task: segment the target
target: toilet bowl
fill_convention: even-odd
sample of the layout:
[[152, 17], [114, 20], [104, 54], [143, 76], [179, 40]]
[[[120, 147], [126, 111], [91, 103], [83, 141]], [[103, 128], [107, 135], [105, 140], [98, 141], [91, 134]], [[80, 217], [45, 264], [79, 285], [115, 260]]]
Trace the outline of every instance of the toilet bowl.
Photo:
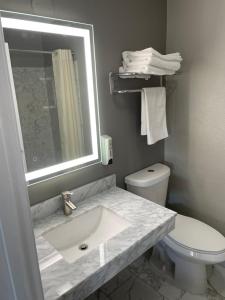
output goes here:
[[[207, 284], [207, 280], [206, 265], [219, 263], [225, 261], [225, 237], [209, 225], [195, 219], [178, 214], [176, 217], [175, 228], [163, 240], [161, 244], [169, 258], [174, 264], [173, 279], [179, 287], [194, 294], [202, 294], [206, 292]], [[125, 178], [128, 190], [161, 205], [165, 206], [166, 197], [169, 175], [170, 177], [170, 169], [166, 166], [162, 164], [156, 164], [130, 175]]]
[[201, 294], [205, 293], [207, 286], [207, 280], [206, 265], [219, 263], [225, 261], [225, 239], [222, 234], [206, 224], [195, 219], [177, 214], [176, 220], [175, 229], [164, 238], [163, 241], [165, 245], [166, 252], [175, 265], [174, 280], [180, 287], [194, 294]]

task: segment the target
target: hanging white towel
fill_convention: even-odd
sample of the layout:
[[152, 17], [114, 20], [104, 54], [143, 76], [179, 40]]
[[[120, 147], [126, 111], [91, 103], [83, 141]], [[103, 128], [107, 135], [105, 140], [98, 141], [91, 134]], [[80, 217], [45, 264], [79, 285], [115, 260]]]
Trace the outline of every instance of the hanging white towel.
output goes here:
[[141, 135], [147, 135], [147, 144], [150, 145], [155, 143], [160, 140], [168, 137], [168, 134], [166, 120], [166, 91], [164, 87], [155, 87], [153, 88], [146, 88], [142, 89], [141, 100]]

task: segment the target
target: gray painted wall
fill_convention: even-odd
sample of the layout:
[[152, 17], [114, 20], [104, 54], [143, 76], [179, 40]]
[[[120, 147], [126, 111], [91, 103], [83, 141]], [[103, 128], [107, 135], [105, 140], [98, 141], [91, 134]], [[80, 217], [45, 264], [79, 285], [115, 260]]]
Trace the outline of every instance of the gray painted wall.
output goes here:
[[25, 0], [15, 1], [1, 0], [0, 9], [3, 9], [36, 14], [94, 24], [98, 81], [99, 101], [101, 128], [101, 133], [111, 135], [113, 139], [114, 161], [113, 165], [108, 167], [97, 165], [83, 169], [79, 171], [55, 178], [47, 182], [43, 182], [32, 186], [29, 189], [30, 200], [32, 204], [41, 201], [66, 189], [82, 185], [112, 173], [117, 173], [117, 182], [119, 186], [123, 187], [124, 176], [156, 162], [163, 160], [163, 154], [164, 148], [162, 141], [153, 146], [146, 146], [146, 137], [141, 137], [139, 133], [140, 129], [140, 94], [111, 97], [109, 93], [108, 78], [108, 73], [113, 70], [117, 70], [121, 60], [120, 55], [123, 50], [130, 49], [140, 49], [151, 46], [163, 53], [165, 49], [166, 33], [166, 0], [143, 0], [138, 2], [134, 0], [113, 1], [109, 0], [66, 0], [62, 1], [58, 0], [34, 0], [36, 1]]
[[224, 217], [225, 207], [225, 57], [225, 21], [224, 17], [225, 1], [221, 0], [168, 0], [168, 9], [167, 52], [180, 50], [184, 59], [182, 74], [170, 79], [168, 83], [168, 107], [170, 132], [171, 136], [165, 147], [166, 160], [173, 164], [173, 174], [171, 182], [170, 199], [170, 204], [177, 207], [179, 211], [187, 213], [192, 216], [200, 219], [213, 226], [225, 234], [225, 221]]

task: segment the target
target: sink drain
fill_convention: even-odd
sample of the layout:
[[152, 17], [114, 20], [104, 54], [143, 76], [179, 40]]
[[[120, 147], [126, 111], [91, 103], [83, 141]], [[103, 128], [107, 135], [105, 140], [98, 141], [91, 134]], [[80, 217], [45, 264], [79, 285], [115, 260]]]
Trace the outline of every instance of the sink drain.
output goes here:
[[83, 251], [83, 250], [87, 250], [88, 249], [88, 245], [84, 243], [80, 245], [79, 248], [79, 249]]

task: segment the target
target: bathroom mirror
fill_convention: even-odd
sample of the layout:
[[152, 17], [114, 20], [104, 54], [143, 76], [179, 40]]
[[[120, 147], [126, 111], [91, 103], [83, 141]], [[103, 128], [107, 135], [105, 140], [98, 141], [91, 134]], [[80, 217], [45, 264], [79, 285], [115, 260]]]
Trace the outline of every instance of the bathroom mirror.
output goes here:
[[26, 180], [30, 183], [34, 182], [88, 165], [99, 161], [99, 131], [97, 107], [97, 92], [94, 49], [93, 26], [91, 25], [15, 13], [1, 12], [1, 18], [8, 55], [9, 70], [11, 74], [12, 88], [15, 92], [15, 111], [18, 118], [18, 127], [21, 138], [21, 145], [26, 173]]

